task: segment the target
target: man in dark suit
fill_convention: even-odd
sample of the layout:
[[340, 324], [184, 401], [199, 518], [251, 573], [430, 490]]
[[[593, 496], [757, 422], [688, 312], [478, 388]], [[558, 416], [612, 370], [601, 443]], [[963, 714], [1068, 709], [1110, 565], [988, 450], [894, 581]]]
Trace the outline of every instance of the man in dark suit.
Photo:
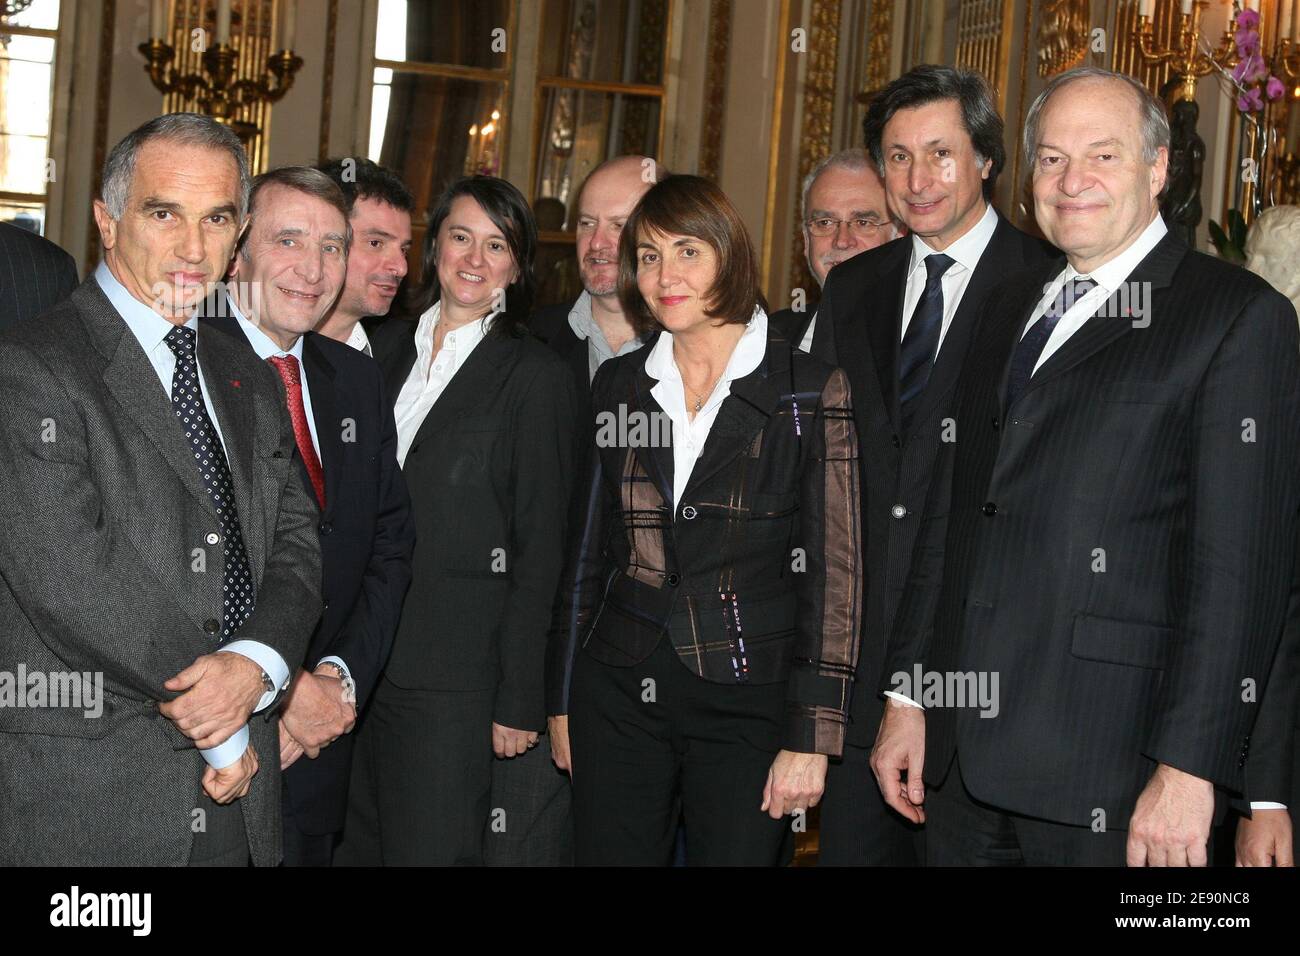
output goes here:
[[352, 243], [349, 251], [346, 281], [338, 299], [320, 321], [316, 331], [368, 355], [373, 355], [366, 325], [376, 326], [388, 315], [396, 300], [408, 270], [408, 256], [412, 240], [411, 219], [415, 209], [414, 197], [398, 176], [382, 166], [364, 158], [347, 157], [332, 160], [318, 167], [337, 184], [349, 202]]
[[77, 285], [76, 263], [67, 252], [39, 235], [9, 223], [0, 222], [0, 329], [42, 313], [67, 297]]
[[321, 610], [315, 509], [293, 473], [294, 434], [274, 372], [224, 335], [199, 325], [194, 309], [229, 264], [247, 202], [248, 166], [239, 138], [207, 117], [183, 113], [161, 116], [132, 132], [109, 153], [95, 215], [106, 257], [94, 275], [38, 322], [13, 325], [0, 338], [0, 630], [0, 660], [20, 663], [31, 673], [103, 675], [99, 708], [0, 708], [0, 864], [185, 865], [276, 865], [282, 853], [277, 727], [267, 719], [299, 661]]
[[377, 364], [356, 350], [313, 331], [344, 285], [348, 206], [342, 193], [324, 172], [304, 167], [285, 167], [257, 177], [251, 190], [249, 226], [233, 268], [230, 301], [203, 320], [233, 337], [281, 374], [299, 451], [299, 477], [319, 507], [318, 526], [323, 568], [323, 615], [307, 647], [306, 668], [298, 673], [281, 712], [280, 735], [283, 769], [284, 865], [328, 866], [345, 818], [355, 716], [371, 693], [389, 653], [410, 574], [414, 537], [408, 493], [396, 459], [396, 429]]
[[[833, 267], [862, 252], [875, 248], [904, 234], [906, 230], [889, 211], [883, 182], [867, 151], [860, 148], [850, 148], [824, 158], [809, 173], [803, 183], [801, 207], [805, 255], [809, 269], [820, 289], [824, 288], [828, 274]], [[810, 351], [816, 323], [816, 304], [806, 302], [806, 290], [795, 290], [799, 295], [797, 306], [774, 311], [768, 316], [771, 326], [805, 352]]]
[[951, 440], [947, 406], [979, 308], [1005, 272], [1046, 259], [1045, 245], [1013, 228], [988, 202], [1004, 161], [1003, 128], [986, 86], [976, 73], [926, 65], [895, 80], [874, 100], [864, 125], [868, 150], [881, 169], [890, 206], [912, 235], [859, 254], [830, 271], [813, 334], [813, 353], [841, 365], [851, 384], [862, 460], [866, 610], [843, 761], [831, 764], [822, 809], [819, 861], [832, 865], [913, 865], [918, 861], [916, 829], [886, 807], [867, 763], [883, 708], [878, 689], [888, 636], [908, 569], [935, 458], [942, 443]]
[[890, 805], [926, 824], [927, 861], [938, 864], [1205, 865], [1217, 788], [1241, 793], [1251, 731], [1285, 620], [1295, 551], [1300, 398], [1300, 338], [1292, 305], [1252, 273], [1189, 249], [1162, 223], [1157, 202], [1167, 177], [1169, 129], [1162, 105], [1131, 77], [1083, 67], [1055, 77], [1029, 109], [1024, 136], [1038, 223], [1066, 257], [1021, 273], [1000, 286], [983, 308], [953, 403], [957, 440], [943, 448], [891, 643], [884, 687], [925, 707], [890, 701], [872, 764]]

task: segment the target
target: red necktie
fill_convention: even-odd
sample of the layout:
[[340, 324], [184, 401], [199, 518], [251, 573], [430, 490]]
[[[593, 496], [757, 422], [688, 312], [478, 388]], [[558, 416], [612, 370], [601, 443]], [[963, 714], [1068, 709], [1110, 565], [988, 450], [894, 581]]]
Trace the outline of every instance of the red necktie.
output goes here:
[[288, 407], [298, 449], [302, 457], [322, 511], [325, 509], [325, 489], [323, 471], [319, 458], [313, 445], [304, 407], [299, 366], [295, 356], [271, 356], [267, 360], [278, 372], [285, 386], [288, 402]]

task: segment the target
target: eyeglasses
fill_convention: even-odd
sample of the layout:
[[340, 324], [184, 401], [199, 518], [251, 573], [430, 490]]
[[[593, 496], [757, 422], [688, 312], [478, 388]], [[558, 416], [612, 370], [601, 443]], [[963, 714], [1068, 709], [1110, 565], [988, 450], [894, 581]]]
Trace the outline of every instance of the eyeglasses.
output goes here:
[[813, 236], [822, 237], [828, 237], [837, 234], [840, 224], [847, 224], [850, 233], [859, 238], [870, 238], [880, 229], [889, 225], [889, 221], [879, 221], [862, 218], [847, 220], [842, 220], [830, 218], [818, 218], [806, 222], [806, 227]]

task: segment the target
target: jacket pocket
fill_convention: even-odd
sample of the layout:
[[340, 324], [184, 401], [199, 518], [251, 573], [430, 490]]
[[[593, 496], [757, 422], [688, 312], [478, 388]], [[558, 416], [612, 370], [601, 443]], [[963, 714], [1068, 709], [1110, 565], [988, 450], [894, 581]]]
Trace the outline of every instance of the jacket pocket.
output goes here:
[[1172, 628], [1151, 624], [1083, 615], [1079, 615], [1074, 622], [1071, 647], [1071, 655], [1081, 659], [1161, 670], [1167, 666], [1171, 655]]

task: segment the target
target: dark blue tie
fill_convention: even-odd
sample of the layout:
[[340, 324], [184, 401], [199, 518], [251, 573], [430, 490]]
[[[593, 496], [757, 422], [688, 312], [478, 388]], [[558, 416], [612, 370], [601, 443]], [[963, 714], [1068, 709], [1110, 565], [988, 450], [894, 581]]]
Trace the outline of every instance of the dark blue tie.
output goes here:
[[254, 588], [233, 492], [231, 475], [222, 444], [207, 411], [200, 388], [195, 348], [196, 339], [194, 330], [181, 326], [171, 330], [164, 339], [176, 358], [171, 394], [173, 409], [191, 446], [204, 488], [215, 506], [219, 520], [223, 550], [223, 609], [221, 641], [227, 641], [250, 614], [254, 603]]
[[943, 322], [944, 306], [941, 279], [954, 260], [945, 254], [931, 254], [924, 261], [927, 272], [926, 284], [913, 313], [900, 347], [899, 368], [899, 402], [901, 419], [905, 431], [908, 427], [913, 403], [923, 392], [930, 376], [937, 351]]
[[1098, 284], [1094, 281], [1086, 278], [1076, 278], [1064, 284], [1058, 294], [1038, 321], [1032, 324], [1019, 342], [1013, 355], [1007, 385], [1007, 408], [1011, 406], [1024, 390], [1051, 334], [1062, 316], [1080, 299]]

